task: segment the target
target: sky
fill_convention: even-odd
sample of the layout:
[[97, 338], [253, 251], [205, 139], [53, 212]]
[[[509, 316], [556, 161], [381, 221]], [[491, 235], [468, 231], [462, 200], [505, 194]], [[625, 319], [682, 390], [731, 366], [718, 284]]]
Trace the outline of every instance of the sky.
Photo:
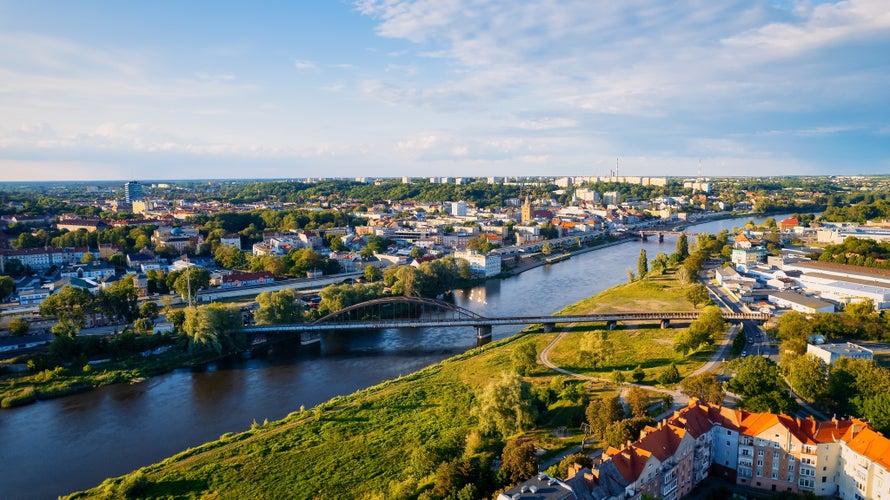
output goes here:
[[890, 10], [886, 0], [812, 1], [774, 0], [602, 1], [580, 0], [433, 0], [153, 1], [149, 2], [0, 0], [0, 181], [238, 178], [608, 175], [618, 161], [619, 175], [684, 176], [724, 176], [890, 174]]

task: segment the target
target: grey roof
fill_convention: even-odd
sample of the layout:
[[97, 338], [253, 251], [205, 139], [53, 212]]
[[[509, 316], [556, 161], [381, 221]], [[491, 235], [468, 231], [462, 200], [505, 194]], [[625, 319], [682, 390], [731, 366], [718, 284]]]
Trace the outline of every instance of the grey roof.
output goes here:
[[783, 290], [774, 292], [771, 295], [786, 301], [795, 303], [813, 309], [819, 309], [828, 306], [833, 306], [833, 303], [813, 297], [809, 297], [798, 293]]

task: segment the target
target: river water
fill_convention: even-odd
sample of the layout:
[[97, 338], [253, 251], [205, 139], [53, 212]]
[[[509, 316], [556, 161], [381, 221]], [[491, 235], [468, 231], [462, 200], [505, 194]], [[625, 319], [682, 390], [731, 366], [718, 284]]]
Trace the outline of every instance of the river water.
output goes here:
[[[473, 328], [415, 329], [342, 333], [324, 338], [319, 349], [308, 353], [292, 343], [277, 343], [264, 358], [218, 362], [200, 371], [179, 370], [132, 385], [122, 384], [0, 412], [0, 498], [51, 498], [96, 485], [106, 478], [121, 475], [227, 433], [246, 430], [255, 421], [280, 419], [304, 405], [308, 408], [338, 395], [343, 395], [417, 370], [476, 346]], [[491, 280], [473, 289], [454, 291], [454, 303], [486, 316], [545, 315], [627, 280], [627, 269], [635, 270], [640, 248], [645, 248], [651, 260], [658, 252], [673, 253], [676, 241], [670, 237], [660, 244], [654, 237], [647, 242], [631, 241], [578, 255], [557, 264], [540, 267], [503, 280]], [[750, 217], [702, 223], [690, 230], [711, 233], [743, 225]], [[521, 327], [495, 327], [494, 340], [515, 334]]]

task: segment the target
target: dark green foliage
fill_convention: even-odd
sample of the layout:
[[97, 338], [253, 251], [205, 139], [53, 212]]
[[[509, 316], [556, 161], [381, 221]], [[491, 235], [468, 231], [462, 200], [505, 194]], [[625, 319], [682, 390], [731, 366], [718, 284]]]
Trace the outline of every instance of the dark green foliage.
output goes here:
[[13, 318], [8, 324], [8, 328], [10, 333], [15, 336], [21, 336], [27, 334], [30, 328], [30, 323], [22, 318]]
[[663, 385], [669, 385], [674, 384], [680, 381], [681, 377], [679, 371], [674, 363], [667, 366], [659, 373], [658, 378], [658, 382]]
[[749, 411], [760, 412], [770, 411], [787, 413], [794, 407], [794, 402], [783, 386], [778, 367], [774, 362], [760, 356], [752, 356], [735, 360], [731, 364], [736, 375], [727, 383], [727, 390], [742, 396], [741, 406]]
[[632, 371], [631, 376], [634, 382], [640, 383], [644, 380], [646, 375], [644, 371], [640, 365], [639, 365]]
[[688, 377], [681, 381], [680, 386], [682, 392], [691, 398], [696, 398], [702, 402], [717, 404], [722, 404], [724, 397], [724, 391], [721, 383], [713, 373], [705, 373]]
[[535, 344], [532, 342], [525, 342], [514, 349], [511, 355], [513, 367], [517, 374], [522, 376], [526, 376], [536, 368], [537, 364], [537, 352]]
[[624, 410], [617, 395], [592, 400], [588, 405], [586, 409], [586, 417], [591, 429], [591, 432], [594, 436], [603, 437], [607, 428], [613, 423], [625, 417]]
[[501, 472], [509, 484], [515, 484], [530, 478], [537, 473], [537, 458], [535, 454], [535, 447], [532, 442], [524, 440], [515, 439], [507, 442], [502, 453]]

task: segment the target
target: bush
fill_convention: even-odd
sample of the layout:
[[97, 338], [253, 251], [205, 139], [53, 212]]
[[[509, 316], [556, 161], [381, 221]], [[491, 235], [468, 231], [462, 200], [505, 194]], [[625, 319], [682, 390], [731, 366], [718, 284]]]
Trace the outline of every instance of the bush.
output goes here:
[[30, 323], [22, 318], [14, 318], [9, 322], [8, 327], [9, 330], [12, 335], [19, 336], [25, 335], [28, 331], [30, 327]]
[[674, 384], [680, 381], [681, 377], [679, 372], [675, 364], [671, 363], [671, 364], [667, 366], [659, 373], [658, 378], [658, 382], [663, 385], [669, 385]]

